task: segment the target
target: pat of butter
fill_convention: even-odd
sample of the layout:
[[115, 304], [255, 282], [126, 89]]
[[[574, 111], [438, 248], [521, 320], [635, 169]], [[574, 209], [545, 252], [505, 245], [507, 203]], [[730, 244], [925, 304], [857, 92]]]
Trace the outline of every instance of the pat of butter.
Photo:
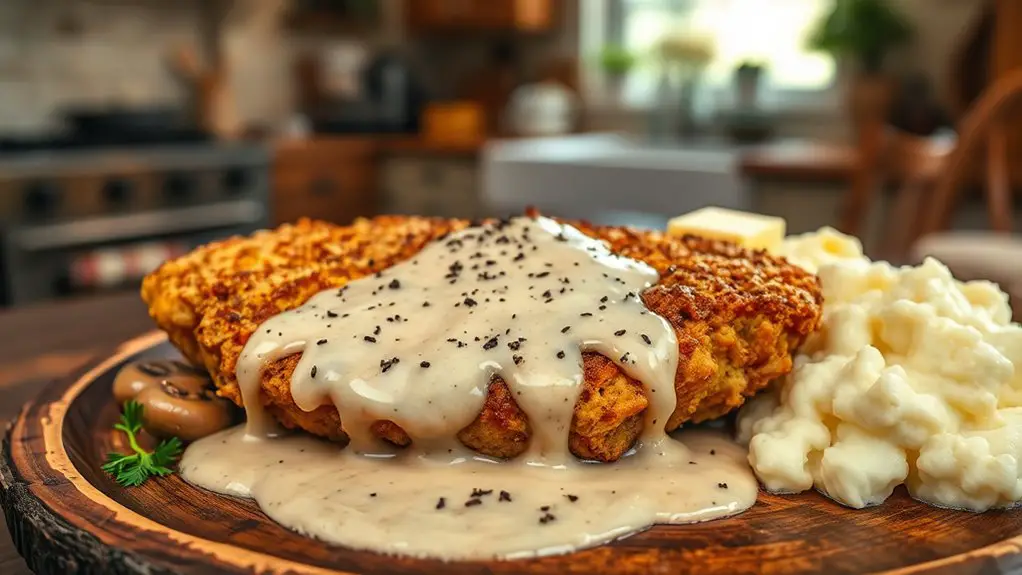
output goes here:
[[782, 243], [786, 229], [785, 220], [782, 218], [712, 207], [708, 207], [670, 219], [666, 232], [671, 235], [681, 235], [690, 234], [712, 239], [726, 240], [748, 248], [774, 250]]

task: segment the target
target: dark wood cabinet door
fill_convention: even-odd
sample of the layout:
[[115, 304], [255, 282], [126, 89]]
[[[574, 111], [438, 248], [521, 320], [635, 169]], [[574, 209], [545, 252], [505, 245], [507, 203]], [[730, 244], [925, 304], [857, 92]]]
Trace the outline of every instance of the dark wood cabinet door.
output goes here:
[[313, 141], [284, 145], [278, 148], [274, 172], [273, 209], [274, 220], [277, 224], [292, 222], [304, 216], [345, 225], [358, 217], [371, 216], [376, 213], [378, 192], [377, 187], [375, 148], [372, 144], [356, 141], [331, 140]]

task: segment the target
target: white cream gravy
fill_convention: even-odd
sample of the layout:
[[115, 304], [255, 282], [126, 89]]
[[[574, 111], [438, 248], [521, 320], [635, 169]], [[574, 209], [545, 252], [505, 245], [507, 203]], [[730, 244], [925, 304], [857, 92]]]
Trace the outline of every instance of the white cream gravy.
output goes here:
[[[189, 447], [181, 463], [182, 476], [201, 487], [254, 498], [269, 516], [295, 530], [351, 547], [445, 559], [502, 558], [558, 552], [598, 544], [657, 523], [701, 521], [739, 512], [755, 502], [756, 484], [741, 450], [719, 437], [686, 437], [691, 449], [667, 436], [663, 428], [676, 403], [673, 386], [679, 348], [671, 325], [645, 308], [638, 295], [657, 281], [657, 272], [643, 263], [614, 255], [600, 242], [546, 218], [516, 218], [507, 222], [470, 228], [436, 241], [409, 260], [378, 274], [317, 294], [300, 307], [268, 319], [251, 337], [238, 360], [237, 375], [248, 417], [247, 427], [203, 439]], [[581, 464], [568, 450], [568, 432], [583, 380], [582, 351], [600, 352], [644, 385], [649, 402], [644, 429], [633, 454], [614, 464]], [[333, 404], [352, 443], [345, 450], [304, 437], [283, 437], [258, 402], [261, 371], [267, 363], [302, 352], [290, 386], [296, 405], [306, 410]], [[496, 462], [470, 454], [457, 439], [457, 432], [473, 421], [484, 405], [488, 382], [499, 374], [531, 423], [529, 451], [510, 462]], [[412, 447], [399, 453], [368, 432], [376, 420], [392, 420], [412, 438]], [[494, 492], [472, 498], [472, 489]], [[499, 501], [503, 489], [512, 501]]]
[[759, 485], [749, 471], [745, 451], [717, 432], [683, 432], [684, 443], [669, 438], [657, 451], [646, 447], [614, 464], [575, 463], [559, 468], [528, 465], [520, 461], [494, 462], [462, 451], [446, 459], [430, 459], [410, 452], [391, 459], [371, 458], [301, 434], [266, 440], [247, 438], [243, 426], [210, 436], [189, 446], [178, 468], [190, 483], [221, 493], [253, 498], [270, 518], [293, 530], [337, 544], [384, 553], [455, 560], [508, 559], [562, 553], [601, 544], [646, 528], [655, 523], [692, 523], [739, 513], [754, 504]]

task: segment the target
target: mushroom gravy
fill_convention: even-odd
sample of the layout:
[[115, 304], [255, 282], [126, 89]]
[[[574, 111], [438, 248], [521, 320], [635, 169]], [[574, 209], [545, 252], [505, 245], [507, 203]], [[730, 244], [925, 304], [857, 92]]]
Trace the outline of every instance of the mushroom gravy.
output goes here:
[[[315, 295], [303, 305], [270, 318], [253, 333], [238, 360], [236, 373], [248, 417], [247, 426], [201, 439], [188, 448], [179, 467], [184, 478], [204, 488], [254, 498], [270, 517], [290, 528], [331, 542], [383, 552], [453, 559], [505, 558], [562, 552], [599, 544], [655, 524], [701, 521], [739, 512], [755, 503], [757, 484], [746, 464], [744, 451], [717, 435], [685, 435], [685, 444], [668, 437], [663, 428], [676, 406], [674, 383], [679, 345], [671, 325], [645, 308], [639, 295], [658, 280], [657, 272], [644, 263], [612, 254], [603, 243], [547, 218], [517, 218], [462, 230], [434, 242], [412, 258], [382, 272]], [[649, 403], [640, 440], [630, 454], [613, 464], [580, 463], [568, 449], [568, 435], [583, 380], [582, 351], [599, 352], [644, 386]], [[283, 435], [259, 405], [263, 366], [299, 351], [302, 355], [290, 381], [295, 404], [308, 411], [329, 403], [335, 406], [351, 444], [345, 449], [307, 437]], [[527, 452], [509, 462], [498, 462], [470, 452], [457, 441], [457, 433], [474, 420], [482, 408], [490, 380], [499, 375], [529, 420], [532, 434]], [[412, 438], [412, 446], [400, 451], [373, 436], [369, 426], [377, 420], [392, 420]]]

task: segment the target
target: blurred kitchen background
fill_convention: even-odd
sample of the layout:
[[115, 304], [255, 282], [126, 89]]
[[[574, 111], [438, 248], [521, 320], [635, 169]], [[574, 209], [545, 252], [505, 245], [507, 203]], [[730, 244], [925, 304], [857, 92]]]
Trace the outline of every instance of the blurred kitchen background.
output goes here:
[[515, 213], [532, 204], [548, 212], [615, 224], [660, 227], [672, 216], [710, 204], [785, 216], [792, 233], [830, 225], [861, 237], [871, 255], [897, 260], [914, 257], [919, 235], [951, 229], [950, 247], [1003, 245], [1011, 228], [1012, 190], [1022, 177], [1022, 118], [1005, 104], [1022, 85], [1022, 0], [0, 0], [0, 306], [16, 306], [71, 296], [136, 288], [139, 277], [167, 258], [213, 239], [310, 217], [342, 223], [384, 212], [472, 218]]

